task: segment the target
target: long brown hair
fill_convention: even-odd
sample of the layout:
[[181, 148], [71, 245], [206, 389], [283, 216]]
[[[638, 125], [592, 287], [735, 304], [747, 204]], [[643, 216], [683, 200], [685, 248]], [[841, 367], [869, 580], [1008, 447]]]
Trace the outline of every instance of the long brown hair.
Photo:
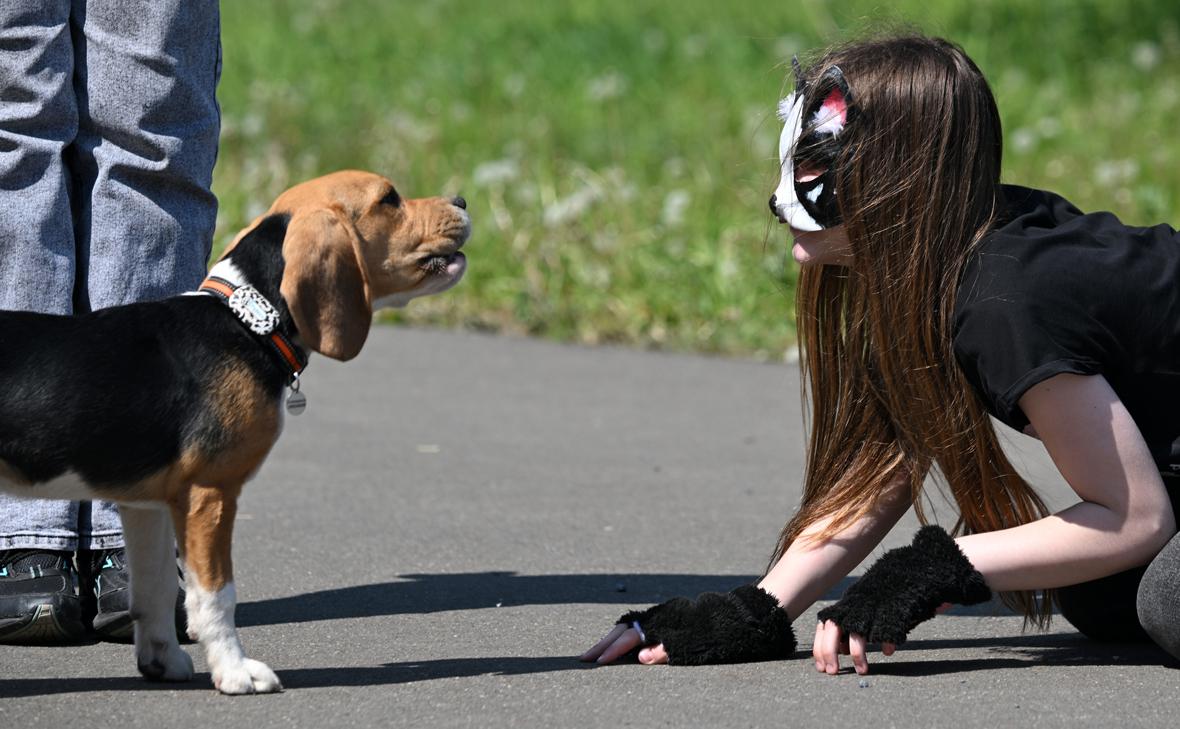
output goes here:
[[[810, 524], [832, 519], [819, 538], [828, 538], [875, 508], [890, 482], [906, 479], [919, 520], [926, 522], [921, 496], [925, 478], [933, 467], [943, 478], [960, 512], [955, 533], [987, 532], [1026, 523], [1047, 514], [1044, 503], [1008, 462], [984, 408], [957, 366], [952, 349], [952, 320], [959, 275], [971, 250], [996, 222], [1000, 203], [1001, 126], [994, 98], [979, 69], [958, 46], [940, 39], [906, 35], [858, 42], [829, 52], [803, 73], [812, 79], [837, 64], [851, 85], [855, 117], [844, 131], [845, 144], [836, 163], [836, 192], [853, 255], [850, 267], [806, 266], [800, 274], [796, 303], [804, 396], [811, 404], [809, 444], [802, 506], [779, 535], [775, 562]], [[1052, 603], [1027, 592], [1004, 594], [1004, 600], [1031, 621], [1046, 624]]]

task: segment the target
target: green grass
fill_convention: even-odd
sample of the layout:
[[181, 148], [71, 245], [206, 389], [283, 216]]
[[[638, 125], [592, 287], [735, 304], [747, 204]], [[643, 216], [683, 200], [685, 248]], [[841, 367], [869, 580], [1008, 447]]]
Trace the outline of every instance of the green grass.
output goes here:
[[793, 343], [792, 269], [787, 235], [772, 223], [765, 202], [776, 183], [777, 101], [783, 90], [789, 56], [882, 24], [908, 22], [960, 42], [993, 83], [1006, 127], [1006, 180], [1056, 189], [1086, 209], [1112, 209], [1128, 221], [1142, 224], [1180, 219], [1180, 13], [1173, 1], [1082, 0], [902, 0], [890, 3], [802, 1], [488, 0], [250, 0], [222, 4], [224, 69], [219, 93], [225, 125], [214, 185], [222, 203], [217, 242], [223, 244], [283, 189], [303, 179], [348, 166], [389, 174], [407, 196], [463, 193], [474, 220], [469, 273], [462, 284], [444, 295], [416, 301], [395, 317], [401, 321], [510, 331], [568, 340], [777, 357]]

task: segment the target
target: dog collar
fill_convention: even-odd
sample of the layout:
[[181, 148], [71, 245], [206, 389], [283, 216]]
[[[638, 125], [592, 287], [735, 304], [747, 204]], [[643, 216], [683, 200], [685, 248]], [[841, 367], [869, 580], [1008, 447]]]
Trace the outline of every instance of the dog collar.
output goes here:
[[264, 339], [290, 372], [290, 385], [294, 394], [299, 392], [298, 379], [308, 363], [307, 356], [282, 330], [279, 312], [262, 294], [249, 284], [235, 284], [223, 278], [210, 275], [199, 286], [199, 291], [212, 295], [226, 304], [242, 324], [254, 334]]

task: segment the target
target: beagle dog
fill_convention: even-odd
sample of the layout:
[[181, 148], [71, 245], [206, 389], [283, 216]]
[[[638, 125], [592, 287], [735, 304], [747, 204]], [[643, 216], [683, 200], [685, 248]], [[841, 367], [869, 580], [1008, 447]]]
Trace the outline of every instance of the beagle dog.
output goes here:
[[441, 292], [460, 281], [467, 264], [460, 250], [471, 231], [463, 198], [403, 199], [386, 178], [365, 172], [343, 171], [305, 182], [283, 193], [268, 210], [234, 239], [199, 291], [156, 302], [132, 304], [75, 316], [0, 311], [0, 491], [30, 498], [103, 499], [118, 502], [125, 532], [137, 666], [149, 680], [184, 681], [193, 677], [192, 659], [179, 647], [173, 618], [177, 587], [173, 543], [179, 544], [185, 565], [187, 626], [205, 653], [215, 687], [227, 695], [281, 691], [279, 679], [268, 666], [245, 655], [236, 633], [231, 539], [238, 495], [276, 442], [282, 423], [281, 397], [289, 387], [297, 406], [298, 378], [311, 351], [342, 361], [356, 356], [365, 343], [374, 308], [404, 305], [414, 297]]

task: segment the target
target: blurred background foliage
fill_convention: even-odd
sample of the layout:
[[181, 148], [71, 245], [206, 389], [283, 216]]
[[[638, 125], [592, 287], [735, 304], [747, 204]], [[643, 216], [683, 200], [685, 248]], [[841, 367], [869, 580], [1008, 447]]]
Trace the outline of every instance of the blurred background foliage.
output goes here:
[[790, 351], [794, 338], [792, 291], [795, 278], [786, 231], [773, 224], [765, 204], [777, 178], [775, 104], [786, 88], [790, 55], [885, 27], [911, 27], [958, 41], [977, 62], [993, 84], [1005, 125], [1005, 180], [1057, 190], [1085, 209], [1110, 209], [1132, 223], [1180, 222], [1180, 4], [1173, 0], [895, 0], [891, 2], [796, 0], [273, 0], [223, 2], [222, 146], [214, 180], [221, 203], [218, 248], [290, 184], [339, 168], [364, 168], [390, 175], [404, 195], [464, 194], [473, 218], [469, 274], [446, 295], [420, 300], [387, 318], [418, 324], [473, 327], [589, 343], [603, 342], [774, 358]]

